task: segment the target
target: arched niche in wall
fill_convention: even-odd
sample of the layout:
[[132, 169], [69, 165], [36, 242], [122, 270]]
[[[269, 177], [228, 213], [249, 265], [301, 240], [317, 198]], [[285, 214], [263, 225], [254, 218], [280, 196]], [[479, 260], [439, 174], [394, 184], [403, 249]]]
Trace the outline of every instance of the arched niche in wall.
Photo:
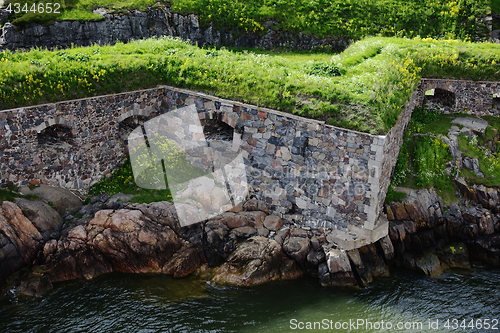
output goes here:
[[135, 129], [139, 126], [145, 125], [144, 124], [144, 122], [148, 120], [148, 117], [143, 115], [130, 115], [130, 116], [120, 121], [119, 122], [118, 135], [119, 139], [126, 143], [127, 143], [129, 134]]
[[131, 132], [139, 126], [143, 126], [144, 122], [148, 120], [151, 113], [151, 111], [147, 111], [142, 109], [140, 110], [135, 109], [124, 113], [120, 115], [117, 119], [119, 125], [118, 132], [118, 138], [126, 144], [128, 143], [128, 137]]
[[37, 139], [39, 147], [54, 148], [67, 148], [71, 147], [75, 145], [74, 139], [71, 127], [67, 125], [63, 124], [54, 124], [40, 130], [37, 134]]
[[235, 129], [222, 120], [223, 118], [223, 113], [212, 113], [212, 119], [208, 118], [208, 119], [201, 120], [201, 125], [203, 126], [203, 130], [205, 138], [208, 142], [215, 141], [232, 141]]
[[[207, 161], [214, 161], [209, 164], [216, 169], [208, 170], [211, 172], [220, 167], [231, 162], [238, 154], [239, 147], [241, 143], [241, 134], [239, 133], [227, 123], [228, 119], [226, 114], [222, 112], [204, 112], [204, 114], [200, 120], [200, 124], [203, 128], [203, 139], [209, 149], [201, 149], [202, 146], [187, 152], [188, 155], [199, 156], [211, 155], [213, 157], [207, 157]], [[206, 170], [206, 164], [196, 165]], [[199, 137], [195, 132], [193, 137]]]
[[439, 88], [435, 88], [426, 91], [424, 95], [424, 104], [428, 109], [432, 110], [436, 110], [442, 112], [449, 112], [454, 110], [456, 98], [455, 97], [455, 93], [444, 89]]

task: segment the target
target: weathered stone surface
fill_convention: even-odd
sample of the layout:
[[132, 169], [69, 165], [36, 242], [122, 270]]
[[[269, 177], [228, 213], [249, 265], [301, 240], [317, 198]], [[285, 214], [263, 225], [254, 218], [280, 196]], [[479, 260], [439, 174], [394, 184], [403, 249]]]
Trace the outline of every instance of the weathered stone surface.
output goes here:
[[0, 236], [3, 244], [0, 248], [0, 283], [9, 275], [27, 265], [32, 265], [37, 257], [39, 252], [43, 249], [43, 237], [33, 224], [24, 215], [20, 208], [12, 202], [4, 201], [0, 208]]
[[265, 220], [266, 215], [264, 212], [260, 211], [250, 211], [246, 212], [241, 212], [235, 215], [234, 222], [236, 224], [247, 226], [255, 227], [256, 226], [263, 226], [264, 218]]
[[474, 188], [469, 187], [463, 177], [460, 177], [454, 180], [457, 187], [459, 191], [462, 195], [470, 200], [477, 202], [477, 194]]
[[267, 216], [266, 216], [263, 223], [264, 227], [268, 229], [268, 230], [275, 231], [279, 230], [283, 225], [283, 222], [281, 218], [277, 216], [273, 215], [269, 215]]
[[376, 244], [371, 244], [362, 247], [358, 249], [361, 259], [365, 265], [367, 270], [373, 277], [384, 276], [389, 276], [389, 271], [387, 266], [381, 254], [379, 254], [375, 245]]
[[242, 238], [244, 239], [249, 238], [257, 234], [257, 230], [254, 228], [249, 226], [245, 226], [243, 227], [236, 228], [232, 231], [238, 238]]
[[274, 237], [274, 239], [281, 247], [283, 244], [283, 243], [288, 236], [289, 238], [290, 233], [290, 229], [282, 229], [278, 231]]
[[63, 220], [59, 213], [47, 204], [41, 201], [30, 200], [20, 198], [16, 199], [17, 206], [19, 206], [25, 215], [38, 230], [46, 242], [51, 238], [55, 239], [59, 238], [60, 233], [63, 222]]
[[134, 209], [140, 210], [144, 215], [153, 221], [157, 223], [166, 225], [173, 229], [173, 230], [178, 231], [180, 227], [178, 219], [176, 210], [174, 206], [171, 202], [165, 201], [159, 202], [154, 202], [147, 204], [129, 204], [127, 207]]
[[122, 208], [124, 203], [126, 203], [131, 200], [134, 196], [129, 194], [117, 193], [109, 198], [104, 204], [103, 207], [106, 209], [118, 209]]
[[162, 273], [168, 274], [177, 277], [184, 277], [192, 273], [199, 267], [206, 262], [206, 260], [201, 250], [192, 246], [191, 244], [187, 243], [166, 262], [162, 269]]
[[243, 210], [248, 211], [259, 211], [269, 214], [269, 209], [266, 203], [263, 201], [255, 199], [251, 199], [246, 202], [245, 203], [243, 206]]
[[34, 296], [40, 296], [53, 288], [53, 287], [48, 276], [38, 275], [33, 274], [27, 278], [23, 279], [20, 284], [16, 286], [15, 291], [16, 295], [21, 295], [33, 297]]
[[309, 251], [310, 247], [310, 242], [308, 238], [298, 237], [290, 237], [284, 240], [283, 246], [283, 250], [291, 257], [301, 265], [303, 266], [306, 261], [306, 257]]
[[481, 237], [467, 243], [467, 245], [469, 248], [469, 255], [471, 260], [475, 260], [492, 265], [500, 266], [500, 234], [490, 235]]
[[369, 273], [364, 264], [359, 253], [358, 249], [354, 249], [354, 250], [347, 251], [348, 256], [350, 260], [351, 266], [356, 272], [357, 274], [358, 280], [358, 284], [361, 286], [368, 286], [373, 280], [373, 275]]
[[[103, 273], [114, 272], [141, 273], [150, 272], [161, 272], [169, 258], [182, 247], [182, 243], [178, 236], [167, 226], [154, 222], [138, 210], [131, 210], [123, 209], [118, 211], [104, 210], [97, 212], [94, 218], [86, 225], [80, 225], [68, 230], [65, 236], [58, 241], [56, 251], [52, 254], [48, 248], [45, 266], [50, 267], [47, 273], [53, 282], [79, 278], [89, 279]], [[167, 266], [173, 273], [180, 274], [178, 268], [184, 264], [180, 263], [173, 263]], [[189, 255], [185, 254], [181, 258]]]
[[415, 257], [415, 264], [416, 268], [426, 275], [431, 276], [437, 276], [443, 273], [443, 268], [437, 255], [432, 253], [426, 253], [423, 255]]
[[282, 279], [296, 278], [302, 274], [300, 268], [292, 261], [288, 259], [277, 242], [260, 236], [251, 237], [248, 242], [242, 243], [228, 259], [226, 263], [215, 269], [212, 280], [217, 283], [239, 286], [252, 286], [275, 280]]
[[391, 206], [391, 210], [395, 219], [401, 221], [410, 219], [409, 218], [409, 216], [403, 203], [392, 203]]
[[478, 220], [478, 224], [479, 234], [482, 235], [490, 235], [494, 233], [495, 232], [494, 227], [494, 223], [491, 214], [487, 211], [480, 216]]
[[322, 286], [356, 286], [357, 282], [352, 271], [352, 270], [347, 253], [344, 251], [336, 249], [331, 249], [325, 248], [326, 259], [326, 263], [327, 271], [322, 273], [320, 267], [320, 278]]
[[36, 195], [45, 202], [49, 204], [53, 205], [54, 208], [63, 218], [76, 212], [82, 207], [82, 202], [72, 192], [64, 188], [42, 185], [31, 190], [27, 187], [21, 187], [19, 191], [23, 194], [32, 194]]
[[[0, 30], [0, 49], [5, 48], [9, 49], [37, 47], [68, 47], [73, 44], [83, 46], [97, 44], [113, 44], [117, 41], [125, 42], [156, 36], [176, 36], [200, 46], [224, 46], [247, 47], [270, 49], [277, 47], [305, 50], [318, 49], [343, 50], [348, 45], [347, 41], [341, 38], [318, 38], [292, 32], [286, 32], [274, 29], [275, 23], [265, 24], [266, 28], [264, 35], [251, 32], [244, 32], [236, 28], [217, 29], [213, 26], [205, 27], [200, 26], [198, 19], [194, 14], [182, 15], [172, 12], [169, 5], [150, 9], [146, 12], [136, 11], [130, 11], [125, 14], [110, 14], [101, 9], [99, 14], [104, 16], [102, 20], [94, 21], [59, 21], [47, 26], [36, 24], [30, 24], [23, 27], [16, 27], [8, 23]], [[259, 117], [266, 119], [263, 115]]]
[[394, 247], [390, 238], [389, 235], [387, 235], [379, 240], [378, 243], [381, 249], [386, 263], [391, 263], [395, 256]]

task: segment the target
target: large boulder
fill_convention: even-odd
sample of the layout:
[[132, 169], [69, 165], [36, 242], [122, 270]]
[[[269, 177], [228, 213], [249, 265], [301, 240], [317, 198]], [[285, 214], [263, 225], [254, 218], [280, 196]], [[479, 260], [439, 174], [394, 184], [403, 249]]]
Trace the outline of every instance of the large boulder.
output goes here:
[[374, 277], [383, 276], [389, 276], [388, 268], [384, 259], [382, 255], [378, 253], [377, 248], [375, 244], [370, 244], [362, 247], [358, 249], [362, 260], [368, 272], [368, 274]]
[[128, 204], [127, 206], [128, 208], [140, 210], [143, 214], [154, 222], [166, 225], [176, 231], [180, 230], [180, 226], [178, 218], [176, 209], [173, 203], [166, 201], [161, 201], [159, 202], [154, 202], [147, 204], [146, 203], [140, 204]]
[[224, 284], [239, 286], [249, 286], [258, 285], [266, 282], [283, 279], [292, 279], [300, 276], [303, 273], [293, 260], [289, 259], [276, 241], [259, 236], [256, 236], [249, 239], [247, 242], [241, 243], [224, 264], [214, 269], [212, 278], [214, 282]]
[[194, 272], [197, 268], [207, 262], [200, 248], [195, 247], [191, 244], [186, 242], [181, 249], [172, 256], [165, 264], [162, 269], [162, 273], [168, 274], [177, 277], [184, 277]]
[[283, 249], [285, 252], [302, 266], [304, 267], [306, 260], [306, 258], [310, 248], [310, 241], [308, 237], [290, 237], [285, 239], [283, 245]]
[[409, 195], [400, 203], [392, 203], [390, 207], [390, 214], [393, 219], [401, 221], [406, 220], [410, 220], [418, 223], [418, 228], [425, 227], [433, 227], [442, 215], [442, 210], [440, 201], [438, 196], [434, 189], [427, 190], [426, 188], [422, 190], [417, 190], [411, 191]]
[[356, 286], [357, 284], [349, 259], [347, 252], [342, 250], [324, 247], [324, 251], [326, 255], [326, 265], [320, 265], [319, 268], [320, 281], [323, 286]]
[[64, 218], [79, 211], [82, 207], [82, 203], [80, 199], [74, 195], [71, 191], [63, 188], [44, 185], [41, 185], [32, 189], [26, 186], [21, 187], [20, 190], [21, 193], [26, 195], [30, 194], [32, 195], [36, 195], [43, 201], [50, 205]]
[[[167, 265], [168, 260], [183, 246], [183, 242], [170, 227], [153, 221], [138, 210], [121, 209], [117, 211], [109, 210], [104, 210], [97, 212], [94, 218], [86, 225], [78, 225], [66, 231], [56, 245], [47, 243], [44, 252], [48, 269], [47, 273], [50, 277], [52, 282], [80, 278], [89, 279], [103, 273], [113, 272], [136, 273], [159, 272], [165, 271], [179, 276], [184, 275], [181, 268], [183, 260], [179, 259], [178, 263]], [[194, 260], [188, 252], [182, 255], [191, 267]], [[190, 267], [186, 270], [191, 271]]]
[[40, 201], [29, 200], [22, 198], [17, 198], [16, 203], [21, 209], [26, 217], [30, 220], [40, 233], [45, 241], [51, 239], [58, 239], [64, 221], [60, 214], [47, 203]]
[[11, 274], [17, 271], [27, 265], [32, 265], [43, 248], [43, 237], [34, 225], [24, 215], [21, 209], [15, 203], [4, 201], [0, 208], [0, 283]]

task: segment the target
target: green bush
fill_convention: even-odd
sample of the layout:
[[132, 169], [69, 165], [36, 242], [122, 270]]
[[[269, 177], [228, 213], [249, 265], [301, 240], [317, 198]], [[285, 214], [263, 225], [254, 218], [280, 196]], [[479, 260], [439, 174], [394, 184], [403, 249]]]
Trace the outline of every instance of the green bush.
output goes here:
[[174, 11], [199, 14], [202, 26], [213, 24], [222, 27], [238, 27], [244, 31], [263, 32], [263, 22], [274, 21], [280, 30], [302, 32], [318, 36], [337, 36], [358, 40], [369, 35], [394, 36], [450, 37], [474, 40], [478, 31], [486, 32], [486, 28], [478, 22], [490, 12], [489, 0], [463, 0], [459, 1], [415, 0], [401, 1], [389, 0], [234, 0], [172, 0]]
[[334, 64], [330, 63], [320, 62], [314, 62], [312, 65], [310, 71], [309, 69], [309, 74], [313, 75], [330, 76], [341, 76], [341, 75], [346, 72], [342, 70]]

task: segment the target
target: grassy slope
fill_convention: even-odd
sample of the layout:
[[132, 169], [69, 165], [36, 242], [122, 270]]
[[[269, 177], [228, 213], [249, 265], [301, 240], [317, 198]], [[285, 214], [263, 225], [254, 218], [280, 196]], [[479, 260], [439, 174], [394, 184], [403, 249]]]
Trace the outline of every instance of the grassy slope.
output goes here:
[[[489, 0], [410, 0], [404, 1], [396, 0], [227, 0], [171, 0], [174, 12], [197, 13], [203, 26], [208, 26], [211, 22], [217, 26], [239, 27], [241, 31], [263, 32], [264, 21], [275, 21], [278, 28], [289, 31], [304, 32], [319, 36], [340, 36], [357, 40], [369, 35], [392, 36], [430, 36], [434, 37], [443, 36], [465, 39], [473, 39], [477, 31], [485, 30], [477, 25], [477, 19], [484, 17], [490, 12]], [[61, 14], [18, 13], [14, 16], [13, 23], [19, 25], [33, 22], [50, 23], [56, 20], [66, 20], [70, 19], [83, 20], [101, 19], [103, 17], [91, 12], [97, 7], [105, 7], [113, 11], [122, 11], [132, 8], [144, 9], [155, 4], [156, 0], [123, 0], [119, 1], [103, 0], [67, 0], [62, 2]], [[52, 0], [8, 0], [14, 3], [27, 4], [29, 9], [33, 3], [46, 3]]]
[[[176, 39], [164, 38], [137, 41], [113, 46], [82, 47], [60, 51], [33, 50], [25, 53], [0, 52], [0, 109], [29, 105], [152, 87], [162, 83], [198, 90], [225, 98], [243, 101], [261, 106], [265, 106], [313, 118], [326, 120], [331, 124], [373, 133], [385, 133], [395, 122], [402, 108], [416, 87], [421, 76], [449, 78], [471, 78], [477, 80], [499, 80], [500, 45], [428, 39], [368, 38], [356, 43], [341, 54], [335, 55], [316, 54], [312, 55], [301, 54], [280, 56], [227, 50], [201, 49]], [[331, 72], [313, 71], [316, 67], [334, 69], [345, 74], [331, 77]]]
[[[14, 25], [24, 25], [30, 23], [50, 24], [58, 20], [78, 20], [82, 21], [91, 20], [101, 20], [104, 16], [91, 12], [97, 7], [109, 9], [110, 12], [124, 12], [130, 9], [146, 10], [149, 6], [154, 6], [157, 1], [153, 0], [123, 0], [119, 1], [105, 0], [75, 0], [57, 1], [60, 5], [59, 13], [48, 13], [33, 12], [29, 11], [34, 3], [37, 6], [42, 3], [45, 8], [47, 3], [51, 3], [53, 8], [56, 9], [55, 2], [51, 0], [7, 0], [5, 6], [7, 7], [9, 3], [19, 3], [21, 10], [19, 13], [13, 13], [11, 20]], [[22, 11], [26, 3], [28, 11]], [[16, 6], [11, 8], [15, 10]]]

